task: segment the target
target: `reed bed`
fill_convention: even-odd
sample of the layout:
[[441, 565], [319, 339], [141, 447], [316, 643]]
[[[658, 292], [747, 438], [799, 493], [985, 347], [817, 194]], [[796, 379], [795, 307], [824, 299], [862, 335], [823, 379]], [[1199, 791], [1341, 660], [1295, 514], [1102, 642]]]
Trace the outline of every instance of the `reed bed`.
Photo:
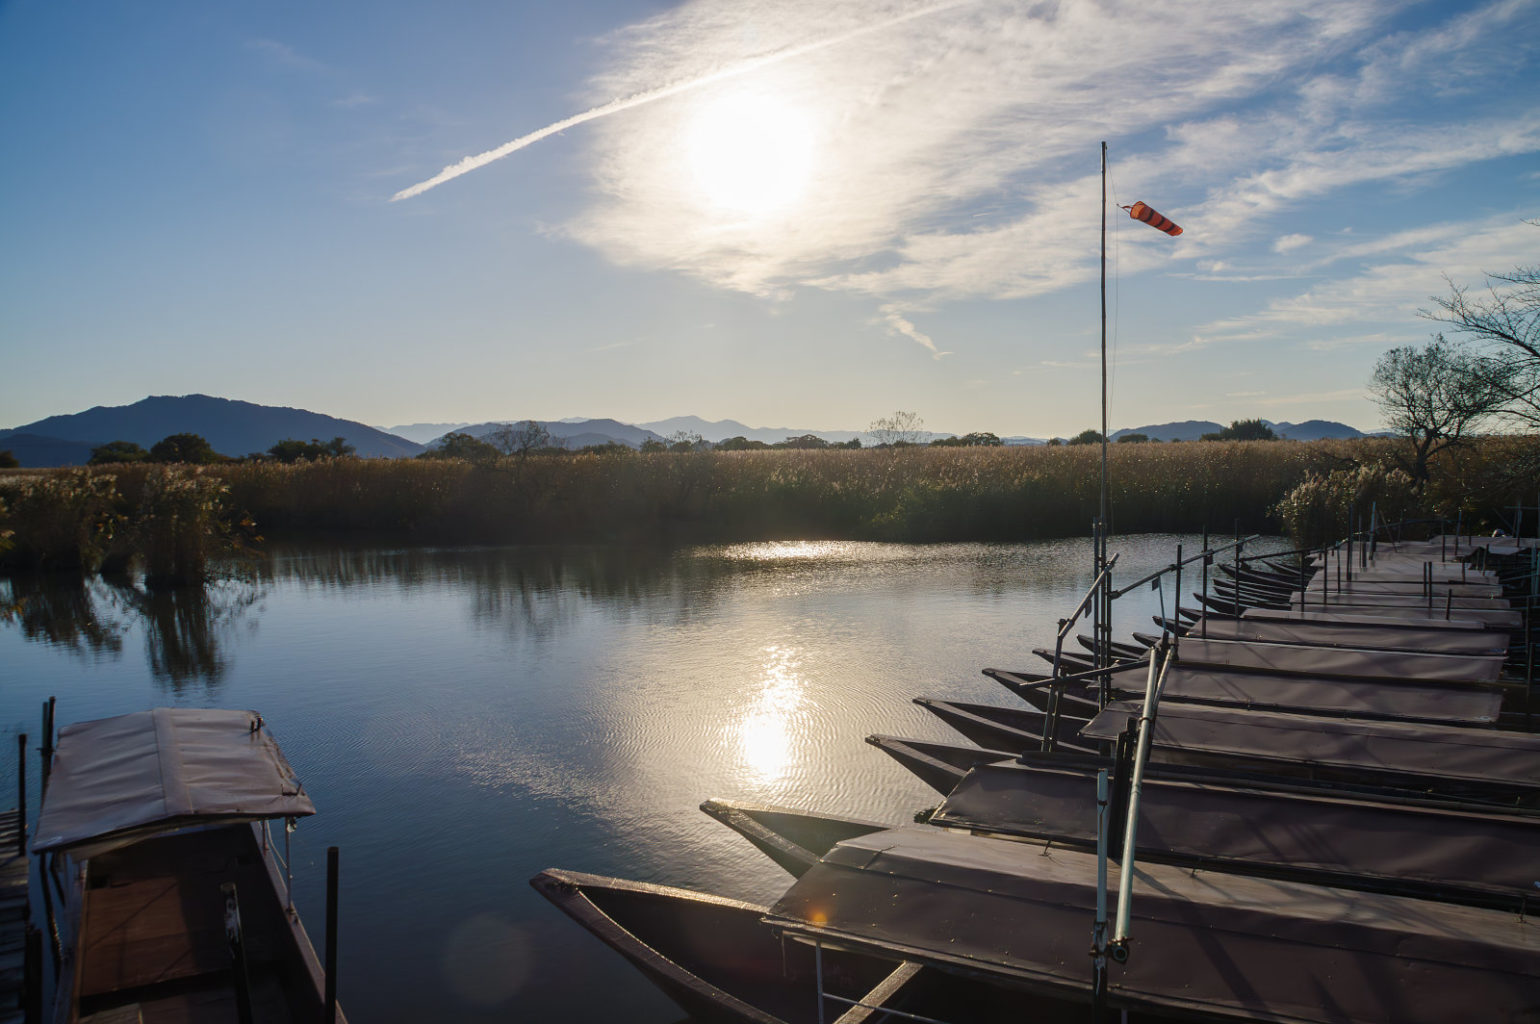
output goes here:
[[[690, 543], [803, 538], [902, 541], [1010, 541], [1085, 535], [1097, 511], [1101, 454], [1096, 446], [533, 455], [489, 462], [336, 458], [290, 464], [240, 463], [208, 467], [107, 467], [32, 473], [0, 479], [0, 532], [12, 530], [10, 553], [0, 552], [0, 564], [88, 568], [114, 558], [162, 566], [167, 577], [195, 575], [200, 562], [254, 532], [281, 539], [371, 544], [560, 543]], [[1110, 519], [1115, 533], [1215, 530], [1346, 533], [1348, 509], [1384, 499], [1384, 510], [1463, 517], [1468, 528], [1491, 528], [1504, 506], [1535, 500], [1540, 437], [1491, 438], [1441, 455], [1428, 486], [1415, 489], [1389, 471], [1400, 446], [1393, 440], [1120, 444], [1109, 448]]]
[[[1098, 511], [1099, 448], [1078, 447], [856, 450], [795, 450], [550, 456], [536, 455], [487, 463], [339, 459], [288, 465], [265, 464], [224, 467], [233, 505], [248, 513], [269, 537], [386, 540], [413, 543], [520, 542], [703, 542], [803, 538], [909, 541], [1004, 541], [1083, 535]], [[1281, 523], [1271, 511], [1280, 498], [1312, 472], [1323, 474], [1374, 455], [1378, 442], [1256, 443], [1113, 446], [1109, 452], [1111, 519], [1117, 533], [1214, 528], [1276, 529]]]

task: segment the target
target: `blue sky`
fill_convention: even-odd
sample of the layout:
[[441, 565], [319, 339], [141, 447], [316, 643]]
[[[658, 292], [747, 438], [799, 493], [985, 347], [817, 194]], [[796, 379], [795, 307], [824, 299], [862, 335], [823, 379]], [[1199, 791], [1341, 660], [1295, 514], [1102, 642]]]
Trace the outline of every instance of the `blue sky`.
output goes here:
[[[1362, 387], [1382, 351], [1427, 340], [1429, 295], [1536, 258], [1540, 209], [1540, 3], [1234, 2], [759, 2], [79, 4], [0, 0], [0, 355], [0, 427], [156, 394], [204, 393], [325, 412], [376, 424], [604, 415], [634, 422], [685, 414], [799, 428], [858, 429], [898, 409], [917, 411], [930, 429], [1050, 436], [1094, 425], [1097, 414], [1099, 141], [1109, 142], [1113, 201], [1149, 203], [1186, 228], [1173, 240], [1112, 210], [1113, 428], [1178, 419], [1339, 419], [1369, 429], [1378, 418]], [[445, 169], [570, 119], [570, 126], [411, 195]]]

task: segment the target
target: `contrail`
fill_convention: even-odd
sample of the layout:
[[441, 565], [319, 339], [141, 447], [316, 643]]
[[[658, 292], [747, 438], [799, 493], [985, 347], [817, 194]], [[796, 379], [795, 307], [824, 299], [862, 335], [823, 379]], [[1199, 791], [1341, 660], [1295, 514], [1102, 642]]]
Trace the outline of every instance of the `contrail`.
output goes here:
[[971, 3], [977, 0], [946, 0], [872, 25], [857, 28], [809, 43], [789, 47], [751, 58], [703, 76], [663, 86], [611, 101], [519, 137], [491, 150], [465, 158], [445, 168], [433, 177], [398, 192], [391, 197], [392, 202], [417, 196], [437, 186], [509, 155], [552, 135], [584, 123], [754, 71], [760, 68], [840, 44], [867, 34], [887, 29], [912, 20]]

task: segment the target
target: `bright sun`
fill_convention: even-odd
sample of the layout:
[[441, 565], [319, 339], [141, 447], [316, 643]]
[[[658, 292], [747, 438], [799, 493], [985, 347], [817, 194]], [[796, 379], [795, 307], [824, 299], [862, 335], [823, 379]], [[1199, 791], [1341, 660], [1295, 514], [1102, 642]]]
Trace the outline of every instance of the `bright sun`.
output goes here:
[[694, 118], [688, 140], [688, 154], [697, 187], [711, 205], [744, 216], [761, 216], [779, 211], [796, 200], [807, 186], [812, 162], [812, 137], [807, 118], [796, 108], [773, 97], [755, 93], [737, 92], [713, 99]]

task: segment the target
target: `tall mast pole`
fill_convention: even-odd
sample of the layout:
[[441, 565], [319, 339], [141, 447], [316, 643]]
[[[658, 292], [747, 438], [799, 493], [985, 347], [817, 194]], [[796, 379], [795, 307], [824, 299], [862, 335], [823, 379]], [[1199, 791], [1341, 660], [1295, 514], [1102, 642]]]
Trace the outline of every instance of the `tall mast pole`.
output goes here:
[[[1106, 276], [1107, 174], [1107, 145], [1104, 139], [1101, 143], [1101, 239], [1100, 244], [1101, 364], [1101, 455], [1098, 523], [1096, 547], [1096, 571], [1100, 574], [1106, 565], [1108, 524], [1108, 485], [1107, 462], [1108, 428], [1107, 363]], [[1095, 607], [1098, 612], [1092, 633], [1099, 640], [1093, 662], [1098, 667], [1108, 667], [1111, 663], [1109, 644], [1111, 637], [1110, 581], [1104, 579]], [[1101, 705], [1105, 706], [1110, 695], [1110, 679], [1105, 675], [1100, 678]]]
[[1099, 516], [1105, 528], [1108, 515], [1107, 446], [1108, 418], [1107, 375], [1106, 263], [1107, 193], [1107, 145], [1104, 140], [1101, 144], [1101, 244], [1100, 248], [1101, 284], [1101, 469]]

